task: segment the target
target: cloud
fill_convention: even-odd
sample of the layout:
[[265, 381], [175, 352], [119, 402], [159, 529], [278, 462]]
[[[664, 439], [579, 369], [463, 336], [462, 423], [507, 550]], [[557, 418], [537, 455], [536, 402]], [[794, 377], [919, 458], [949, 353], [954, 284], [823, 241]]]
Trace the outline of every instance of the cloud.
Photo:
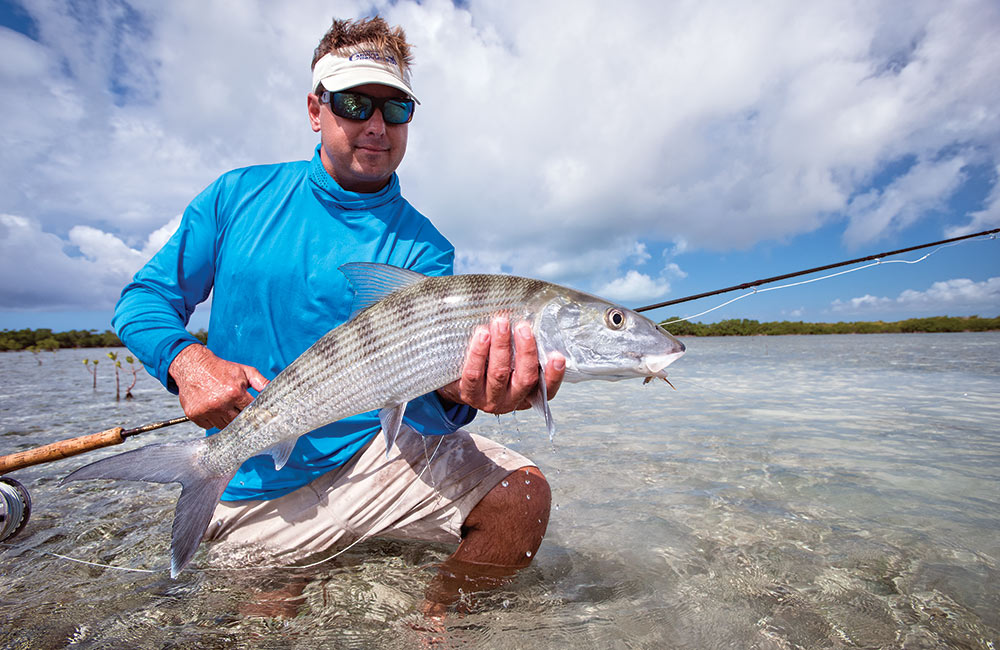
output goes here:
[[675, 263], [669, 263], [662, 270], [657, 278], [630, 268], [625, 274], [606, 283], [597, 290], [597, 294], [621, 303], [636, 306], [641, 302], [646, 302], [658, 300], [669, 294], [671, 290], [670, 277], [682, 278], [688, 275]]
[[965, 278], [952, 279], [933, 283], [925, 292], [909, 289], [902, 291], [896, 298], [878, 297], [868, 294], [845, 301], [835, 300], [831, 305], [834, 312], [874, 313], [902, 309], [917, 313], [932, 313], [944, 314], [975, 313], [979, 312], [989, 314], [1000, 313], [1000, 277], [993, 277], [979, 283]]
[[122, 289], [132, 276], [162, 245], [180, 222], [179, 216], [150, 235], [139, 249], [131, 248], [117, 237], [88, 226], [74, 226], [65, 240], [43, 230], [36, 219], [0, 213], [0, 309], [22, 309], [111, 310]]
[[629, 270], [624, 277], [619, 277], [607, 283], [599, 289], [598, 293], [604, 297], [624, 303], [635, 303], [646, 300], [659, 298], [668, 294], [670, 290], [669, 282], [653, 279], [647, 275], [634, 270]]
[[[996, 114], [988, 61], [1000, 61], [988, 42], [996, 33], [996, 10], [979, 4], [986, 13], [935, 10], [932, 4], [866, 6], [862, 4], [811, 5], [807, 12], [779, 2], [765, 7], [707, 3], [693, 7], [624, 4], [573, 11], [558, 2], [531, 8], [531, 21], [517, 21], [526, 4], [516, 2], [497, 13], [478, 3], [437, 15], [426, 30], [418, 18], [416, 28], [432, 61], [419, 70], [419, 81], [445, 88], [464, 101], [434, 107], [425, 132], [462, 134], [436, 162], [438, 147], [422, 142], [415, 160], [419, 200], [438, 206], [436, 212], [446, 223], [469, 222], [468, 207], [475, 206], [480, 219], [500, 218], [512, 234], [496, 240], [509, 242], [520, 232], [518, 246], [534, 248], [530, 236], [541, 228], [558, 230], [567, 251], [594, 246], [611, 227], [651, 240], [673, 240], [679, 233], [693, 246], [725, 250], [814, 230], [839, 211], [887, 165], [909, 154], [932, 161], [946, 148], [967, 139], [996, 143], [996, 124], [983, 119]], [[885, 218], [852, 235], [858, 242], [907, 226], [954, 191], [954, 184], [944, 183], [911, 198], [904, 186], [881, 202], [908, 215], [904, 221]], [[482, 180], [442, 186], [434, 178], [467, 177], [470, 159]], [[985, 59], [969, 64], [960, 42]], [[604, 34], [608, 40], [593, 43], [577, 34]], [[449, 203], [435, 195], [442, 190], [457, 199]], [[852, 224], [866, 221], [860, 212]], [[474, 247], [471, 235], [461, 243]]]
[[[595, 291], [607, 287], [631, 296], [669, 292], [669, 280], [647, 269], [652, 252], [672, 247], [674, 257], [706, 250], [729, 252], [846, 223], [844, 240], [854, 246], [904, 231], [933, 214], [968, 182], [967, 165], [1000, 166], [999, 5], [989, 0], [967, 2], [677, 3], [513, 0], [509, 2], [338, 2], [337, 16], [360, 16], [377, 9], [392, 24], [402, 24], [415, 47], [414, 83], [421, 100], [400, 174], [404, 194], [457, 245], [459, 270], [514, 271]], [[0, 179], [0, 212], [29, 220], [13, 228], [47, 251], [48, 306], [78, 303], [118, 277], [149, 237], [219, 174], [234, 167], [310, 157], [317, 140], [306, 123], [305, 104], [312, 50], [329, 23], [330, 4], [309, 0], [291, 6], [266, 2], [77, 3], [33, 2], [25, 6], [37, 27], [37, 41], [0, 26]], [[959, 217], [967, 228], [998, 221], [996, 178], [987, 205]], [[901, 178], [885, 175], [903, 160], [916, 161]], [[84, 265], [97, 257], [114, 261], [114, 268], [96, 269]], [[42, 307], [40, 296], [22, 296], [25, 306]]]
[[947, 200], [960, 186], [964, 180], [965, 161], [960, 155], [946, 160], [936, 162], [920, 161], [908, 171], [895, 179], [883, 189], [874, 189], [851, 200], [846, 212], [849, 219], [849, 224], [844, 234], [844, 240], [852, 248], [904, 229], [922, 216], [942, 208]]
[[969, 220], [966, 224], [946, 229], [947, 238], [955, 237], [991, 229], [1000, 226], [1000, 183], [995, 182], [1000, 178], [1000, 163], [994, 168], [994, 184], [990, 193], [985, 202], [985, 207], [981, 210], [969, 213]]

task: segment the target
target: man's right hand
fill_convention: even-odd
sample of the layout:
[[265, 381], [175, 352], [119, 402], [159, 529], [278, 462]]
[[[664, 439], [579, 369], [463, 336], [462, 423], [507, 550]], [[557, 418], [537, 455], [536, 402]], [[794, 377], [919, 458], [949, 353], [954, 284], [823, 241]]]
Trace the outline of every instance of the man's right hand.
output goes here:
[[178, 386], [180, 404], [190, 420], [204, 428], [224, 428], [254, 399], [248, 391], [249, 386], [260, 392], [269, 382], [255, 367], [222, 360], [202, 345], [192, 344], [182, 350], [171, 363], [169, 373]]

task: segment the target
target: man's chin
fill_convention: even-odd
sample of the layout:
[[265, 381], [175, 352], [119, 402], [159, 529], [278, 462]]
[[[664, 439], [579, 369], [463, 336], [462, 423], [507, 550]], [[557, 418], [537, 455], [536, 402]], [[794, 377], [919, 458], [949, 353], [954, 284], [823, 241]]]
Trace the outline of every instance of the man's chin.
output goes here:
[[351, 174], [352, 178], [341, 181], [341, 185], [344, 189], [364, 193], [370, 193], [375, 192], [381, 189], [387, 184], [394, 171], [388, 171], [385, 166], [355, 165], [352, 170]]

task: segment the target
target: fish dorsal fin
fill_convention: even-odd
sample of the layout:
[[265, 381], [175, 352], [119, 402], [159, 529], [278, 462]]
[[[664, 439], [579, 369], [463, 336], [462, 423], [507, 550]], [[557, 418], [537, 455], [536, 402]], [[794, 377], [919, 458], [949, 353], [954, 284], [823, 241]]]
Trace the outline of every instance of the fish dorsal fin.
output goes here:
[[355, 293], [352, 316], [398, 290], [412, 285], [427, 277], [419, 272], [390, 265], [378, 263], [359, 262], [345, 264], [339, 267], [340, 271], [346, 276]]

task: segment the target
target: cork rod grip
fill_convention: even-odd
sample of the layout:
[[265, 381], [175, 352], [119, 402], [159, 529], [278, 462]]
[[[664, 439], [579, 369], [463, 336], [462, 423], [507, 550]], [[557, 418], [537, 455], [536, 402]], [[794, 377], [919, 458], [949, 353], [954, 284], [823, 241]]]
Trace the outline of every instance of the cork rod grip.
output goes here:
[[35, 465], [72, 456], [92, 450], [125, 442], [122, 436], [123, 428], [117, 427], [97, 433], [91, 434], [53, 443], [32, 449], [0, 457], [0, 474]]

